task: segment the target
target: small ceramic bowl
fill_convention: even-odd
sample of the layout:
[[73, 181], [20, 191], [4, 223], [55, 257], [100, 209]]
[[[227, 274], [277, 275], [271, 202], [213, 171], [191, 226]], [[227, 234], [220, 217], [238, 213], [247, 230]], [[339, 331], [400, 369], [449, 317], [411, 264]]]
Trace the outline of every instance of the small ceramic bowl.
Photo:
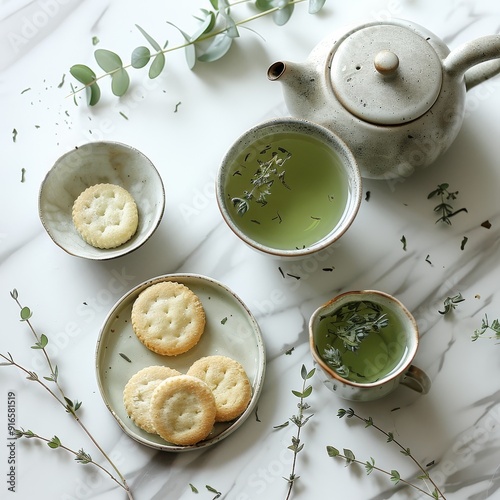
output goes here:
[[220, 211], [229, 228], [244, 242], [258, 252], [278, 258], [301, 258], [324, 249], [339, 239], [354, 221], [360, 205], [362, 192], [360, 173], [355, 159], [348, 147], [334, 134], [323, 126], [301, 119], [288, 117], [269, 120], [255, 126], [244, 133], [233, 143], [222, 160], [216, 183], [216, 196]]
[[[66, 153], [57, 160], [42, 182], [39, 194], [39, 215], [44, 228], [55, 243], [69, 254], [92, 260], [108, 260], [130, 253], [145, 243], [157, 228], [163, 215], [165, 204], [165, 194], [162, 179], [152, 162], [143, 154], [133, 147], [115, 142], [95, 142], [85, 144]], [[85, 242], [75, 228], [72, 218], [72, 209], [74, 201], [86, 188], [99, 183], [108, 183], [120, 185], [132, 195], [137, 205], [139, 216], [138, 230], [130, 240], [118, 247], [111, 249], [100, 249], [92, 246]]]

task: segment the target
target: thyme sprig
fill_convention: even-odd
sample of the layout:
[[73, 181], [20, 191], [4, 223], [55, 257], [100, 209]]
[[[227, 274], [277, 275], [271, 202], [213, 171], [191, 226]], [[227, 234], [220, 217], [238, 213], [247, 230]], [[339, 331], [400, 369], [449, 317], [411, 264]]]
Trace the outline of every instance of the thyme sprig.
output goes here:
[[454, 210], [452, 205], [448, 202], [451, 200], [456, 200], [459, 193], [459, 191], [449, 191], [449, 183], [442, 183], [434, 190], [430, 192], [427, 198], [430, 199], [436, 196], [440, 197], [441, 202], [434, 208], [434, 212], [439, 213], [440, 217], [436, 221], [436, 223], [441, 221], [451, 226], [452, 223], [450, 218], [461, 212], [469, 212], [465, 207], [457, 210]]
[[[94, 54], [97, 64], [105, 73], [99, 76], [88, 66], [83, 64], [74, 64], [69, 71], [77, 81], [83, 84], [82, 88], [73, 89], [73, 94], [85, 89], [87, 91], [88, 103], [91, 107], [98, 103], [101, 97], [101, 92], [98, 81], [105, 77], [111, 77], [111, 91], [118, 97], [126, 94], [130, 85], [129, 68], [140, 69], [149, 65], [148, 76], [151, 79], [157, 78], [163, 71], [166, 63], [166, 54], [173, 51], [184, 49], [187, 64], [191, 70], [197, 62], [213, 62], [223, 57], [229, 50], [236, 39], [240, 36], [238, 28], [264, 16], [271, 15], [276, 25], [281, 26], [287, 23], [293, 13], [295, 4], [301, 3], [307, 0], [237, 0], [231, 3], [227, 0], [210, 0], [211, 9], [202, 9], [196, 19], [200, 22], [194, 34], [189, 34], [170, 22], [166, 22], [177, 30], [185, 41], [173, 47], [168, 47], [168, 40], [161, 44], [145, 30], [137, 24], [136, 27], [146, 40], [151, 48], [141, 45], [133, 50], [129, 64], [124, 64], [121, 57], [115, 52], [105, 49], [97, 49]], [[250, 2], [260, 12], [245, 19], [237, 20], [233, 15], [233, 7]], [[326, 0], [308, 0], [310, 14], [315, 14], [321, 10]]]
[[297, 405], [298, 410], [297, 414], [292, 416], [289, 420], [282, 424], [274, 427], [277, 429], [287, 427], [291, 421], [297, 428], [297, 432], [292, 438], [291, 444], [288, 448], [293, 452], [293, 458], [291, 471], [289, 476], [284, 478], [288, 483], [288, 487], [286, 499], [287, 500], [291, 497], [292, 490], [295, 483], [300, 477], [296, 474], [297, 456], [302, 450], [305, 447], [300, 438], [302, 429], [314, 414], [305, 415], [305, 412], [311, 407], [305, 401], [312, 393], [313, 389], [311, 385], [306, 385], [308, 380], [312, 378], [315, 372], [315, 368], [308, 371], [304, 365], [301, 366], [301, 377], [303, 382], [301, 391], [292, 390], [292, 394], [300, 399]]
[[9, 293], [20, 308], [20, 320], [27, 324], [35, 340], [32, 349], [38, 350], [42, 353], [49, 371], [49, 375], [40, 378], [38, 374], [17, 363], [11, 353], [4, 354], [0, 353], [1, 362], [0, 366], [13, 366], [25, 373], [27, 379], [36, 383], [61, 405], [80, 427], [117, 475], [118, 479], [112, 472], [96, 462], [82, 449], [77, 452], [63, 445], [57, 435], [50, 439], [42, 437], [30, 430], [16, 429], [16, 438], [35, 438], [46, 442], [51, 449], [61, 448], [75, 455], [77, 462], [83, 464], [91, 464], [103, 471], [116, 483], [126, 491], [129, 500], [133, 500], [133, 496], [125, 478], [111, 459], [99, 444], [84, 424], [77, 412], [83, 403], [68, 397], [59, 381], [60, 375], [57, 365], [53, 363], [48, 353], [47, 348], [49, 341], [48, 337], [44, 334], [39, 335], [31, 322], [32, 312], [29, 307], [24, 306], [20, 303], [17, 290], [15, 289]]
[[[271, 151], [271, 158], [266, 161], [261, 160], [257, 158], [258, 167], [250, 181], [253, 187], [250, 191], [244, 191], [243, 197], [233, 197], [231, 201], [237, 212], [241, 216], [245, 214], [250, 208], [249, 202], [253, 200], [262, 206], [267, 205], [267, 198], [271, 193], [271, 189], [276, 179], [287, 189], [290, 189], [285, 180], [285, 172], [284, 165], [292, 156], [290, 152], [281, 147], [277, 147], [277, 151]], [[264, 154], [271, 150], [271, 146], [267, 145], [259, 154]]]
[[[500, 322], [498, 319], [494, 319], [490, 325], [487, 314], [483, 317], [480, 328], [474, 330], [472, 337], [472, 341], [475, 341], [481, 338], [489, 339], [493, 339], [500, 340]], [[484, 336], [487, 331], [493, 332], [494, 336]]]
[[328, 365], [340, 375], [345, 378], [351, 373], [351, 368], [344, 363], [343, 354], [339, 348], [333, 346], [336, 339], [340, 340], [345, 350], [355, 352], [360, 348], [362, 341], [371, 334], [378, 333], [384, 328], [388, 326], [389, 322], [387, 315], [379, 304], [369, 301], [352, 301], [333, 311], [320, 317], [321, 322], [329, 317], [329, 327], [327, 330], [327, 337], [332, 339], [320, 353], [321, 356]]
[[421, 472], [417, 478], [427, 484], [428, 490], [423, 489], [416, 484], [402, 478], [400, 474], [397, 470], [393, 469], [390, 472], [376, 466], [372, 456], [366, 463], [357, 459], [352, 451], [348, 449], [344, 449], [342, 454], [337, 448], [331, 446], [327, 446], [327, 452], [330, 457], [344, 459], [347, 465], [356, 463], [364, 466], [368, 476], [375, 470], [388, 475], [394, 484], [402, 483], [415, 489], [429, 497], [436, 499], [441, 499], [446, 500], [444, 495], [433, 480], [428, 472], [414, 457], [411, 452], [410, 448], [403, 446], [400, 442], [396, 440], [392, 432], [387, 432], [375, 424], [371, 417], [365, 418], [355, 413], [354, 409], [350, 408], [348, 409], [339, 409], [337, 414], [339, 418], [345, 417], [350, 418], [354, 417], [365, 423], [365, 427], [371, 427], [377, 430], [386, 436], [388, 443], [392, 442], [400, 448], [400, 452], [411, 459]]

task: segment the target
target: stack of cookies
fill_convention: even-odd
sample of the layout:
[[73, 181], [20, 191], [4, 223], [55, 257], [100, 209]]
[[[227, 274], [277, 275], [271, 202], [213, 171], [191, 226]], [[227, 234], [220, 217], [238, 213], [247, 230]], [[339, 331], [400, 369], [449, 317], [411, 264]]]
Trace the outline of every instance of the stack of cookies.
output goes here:
[[[227, 422], [239, 417], [248, 406], [252, 393], [251, 384], [242, 365], [230, 357], [219, 355], [212, 355], [196, 360], [184, 374], [167, 366], [147, 366], [132, 376], [125, 386], [123, 394], [124, 405], [128, 415], [137, 426], [150, 433], [157, 434], [168, 442], [178, 445], [193, 445], [207, 438], [216, 422]], [[153, 284], [140, 293], [133, 305], [131, 318], [134, 331], [141, 342], [154, 352], [167, 356], [177, 356], [186, 352], [196, 345], [204, 332], [206, 317], [201, 301], [189, 288], [179, 283], [167, 281]]]

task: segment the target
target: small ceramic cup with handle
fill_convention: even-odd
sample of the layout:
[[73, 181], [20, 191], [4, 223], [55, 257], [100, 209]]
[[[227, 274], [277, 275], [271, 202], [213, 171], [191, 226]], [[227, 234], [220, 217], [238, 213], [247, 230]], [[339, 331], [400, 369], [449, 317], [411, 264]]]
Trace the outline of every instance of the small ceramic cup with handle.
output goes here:
[[351, 225], [359, 209], [362, 193], [360, 173], [354, 156], [344, 143], [333, 133], [321, 125], [295, 118], [286, 117], [268, 120], [255, 126], [241, 135], [232, 145], [222, 159], [216, 182], [216, 193], [218, 205], [223, 218], [229, 227], [242, 241], [261, 253], [281, 258], [300, 258], [324, 249], [339, 239]]
[[320, 370], [324, 384], [335, 393], [344, 399], [356, 401], [372, 401], [388, 395], [400, 385], [404, 385], [421, 394], [425, 394], [430, 390], [431, 381], [424, 371], [412, 364], [418, 348], [419, 334], [416, 321], [408, 310], [398, 299], [384, 292], [372, 290], [349, 291], [339, 295], [317, 309], [310, 318], [309, 327], [310, 350], [316, 365]]

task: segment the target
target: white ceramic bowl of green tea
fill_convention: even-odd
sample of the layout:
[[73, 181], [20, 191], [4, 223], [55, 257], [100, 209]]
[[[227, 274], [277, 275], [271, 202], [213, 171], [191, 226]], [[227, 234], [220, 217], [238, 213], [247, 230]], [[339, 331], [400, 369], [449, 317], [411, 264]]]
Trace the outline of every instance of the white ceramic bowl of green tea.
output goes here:
[[326, 128], [311, 122], [294, 118], [277, 118], [258, 124], [240, 136], [231, 146], [223, 158], [218, 173], [216, 185], [217, 202], [222, 215], [229, 228], [243, 241], [255, 250], [272, 256], [298, 258], [324, 249], [339, 239], [354, 221], [360, 206], [362, 191], [360, 174], [356, 161], [347, 146], [334, 134]]
[[412, 364], [419, 344], [419, 334], [416, 321], [406, 307], [396, 298], [386, 293], [373, 290], [344, 292], [318, 308], [311, 316], [309, 326], [310, 349], [313, 359], [321, 374], [323, 383], [336, 394], [345, 399], [359, 401], [368, 401], [378, 399], [390, 393], [402, 384], [422, 394], [428, 393], [431, 383], [427, 375], [423, 371]]
[[[165, 204], [165, 194], [162, 180], [157, 170], [149, 158], [131, 146], [116, 142], [99, 141], [85, 144], [66, 153], [57, 160], [42, 182], [39, 193], [39, 214], [42, 224], [53, 241], [69, 254], [92, 260], [107, 260], [122, 256], [136, 250], [148, 240], [157, 228], [163, 216]], [[130, 193], [136, 202], [139, 218], [137, 231], [130, 240], [115, 248], [109, 249], [100, 249], [86, 243], [77, 231], [72, 218], [72, 210], [75, 199], [87, 188], [98, 183], [107, 183], [119, 185]]]

